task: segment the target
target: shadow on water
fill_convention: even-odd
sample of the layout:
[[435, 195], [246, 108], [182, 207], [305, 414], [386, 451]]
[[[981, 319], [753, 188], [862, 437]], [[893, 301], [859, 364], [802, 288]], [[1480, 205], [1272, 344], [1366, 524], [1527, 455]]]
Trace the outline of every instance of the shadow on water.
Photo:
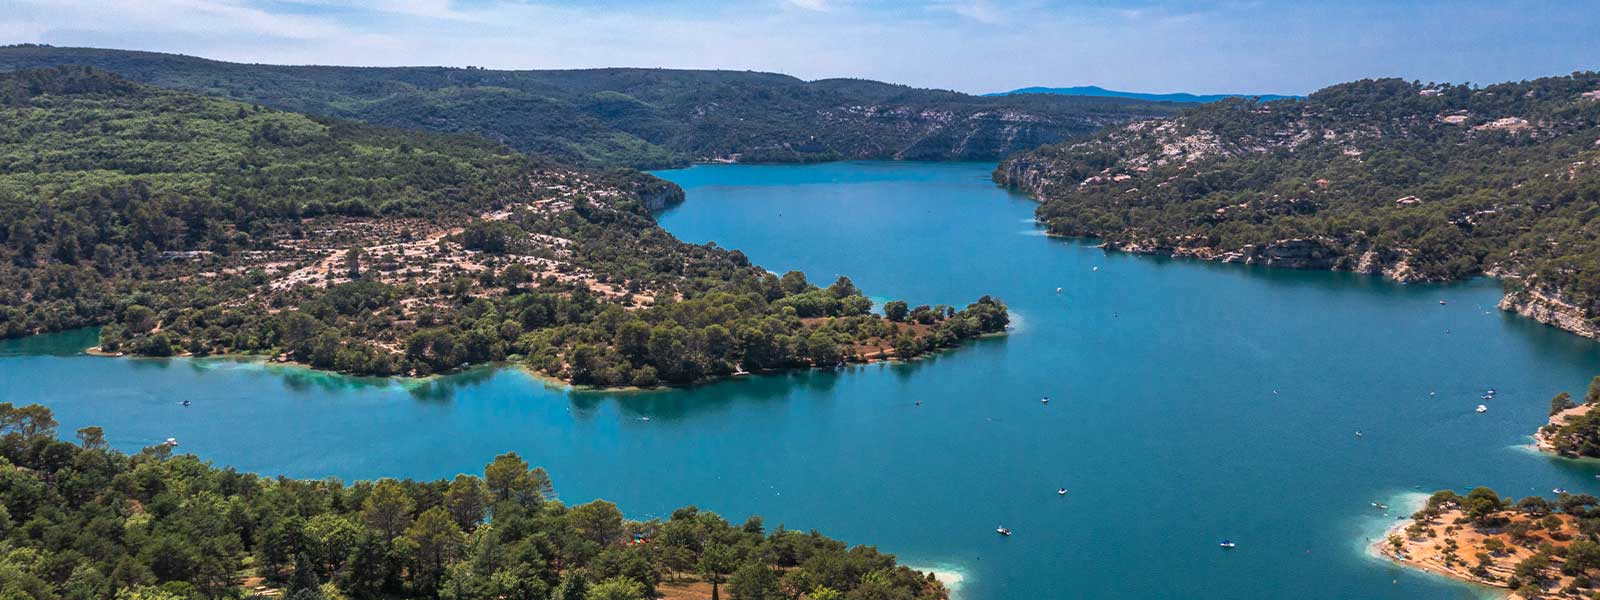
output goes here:
[[683, 394], [683, 388], [666, 388], [628, 391], [574, 390], [567, 395], [574, 409], [584, 416], [593, 416], [605, 403], [614, 402], [624, 417], [659, 419], [666, 421], [683, 421], [710, 415], [724, 414], [736, 406], [759, 406], [780, 403], [792, 397], [830, 391], [838, 382], [840, 377], [859, 367], [850, 367], [841, 371], [813, 370], [781, 374], [767, 374], [730, 378], [692, 386], [696, 394]]
[[485, 365], [468, 369], [462, 372], [440, 377], [432, 378], [414, 383], [402, 383], [407, 387], [409, 395], [417, 401], [428, 403], [447, 403], [455, 399], [458, 392], [483, 385], [493, 379], [503, 371], [511, 370], [503, 366], [489, 366]]
[[99, 328], [82, 328], [49, 334], [10, 339], [0, 339], [0, 357], [45, 356], [75, 356], [84, 354], [85, 350], [99, 344]]

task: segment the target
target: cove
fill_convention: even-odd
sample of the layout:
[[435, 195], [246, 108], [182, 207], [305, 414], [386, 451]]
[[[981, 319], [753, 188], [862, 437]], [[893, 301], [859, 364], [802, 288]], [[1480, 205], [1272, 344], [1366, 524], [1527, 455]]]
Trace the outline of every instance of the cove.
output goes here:
[[[686, 188], [688, 201], [660, 215], [664, 227], [685, 240], [737, 248], [771, 271], [804, 270], [814, 282], [846, 274], [876, 298], [962, 305], [986, 293], [1004, 298], [1017, 320], [1014, 332], [916, 362], [730, 380], [692, 388], [630, 393], [579, 392], [550, 385], [514, 369], [483, 369], [421, 383], [349, 378], [232, 359], [132, 360], [83, 356], [92, 331], [0, 342], [0, 402], [41, 402], [55, 410], [63, 432], [98, 423], [115, 446], [128, 451], [175, 436], [184, 450], [237, 469], [302, 477], [448, 477], [513, 449], [550, 471], [565, 502], [612, 499], [634, 518], [651, 518], [690, 502], [738, 520], [749, 514], [893, 552], [910, 564], [963, 572], [962, 598], [1463, 598], [1486, 591], [1367, 558], [1365, 543], [1393, 522], [1403, 500], [1437, 489], [1488, 485], [1505, 494], [1600, 493], [1600, 464], [1551, 459], [1522, 449], [1556, 391], [1579, 391], [1600, 368], [1600, 345], [1494, 309], [1499, 285], [1486, 279], [1447, 285], [1401, 285], [1364, 275], [1289, 271], [1105, 253], [1083, 241], [1044, 238], [1031, 223], [1032, 201], [997, 189], [988, 179], [991, 164], [834, 163], [802, 166], [707, 165], [658, 173]], [[1484, 415], [1471, 411], [1487, 386], [1500, 391]], [[1223, 537], [1240, 544], [1230, 552], [1216, 548]], [[1395, 505], [1387, 515], [1369, 503]]]

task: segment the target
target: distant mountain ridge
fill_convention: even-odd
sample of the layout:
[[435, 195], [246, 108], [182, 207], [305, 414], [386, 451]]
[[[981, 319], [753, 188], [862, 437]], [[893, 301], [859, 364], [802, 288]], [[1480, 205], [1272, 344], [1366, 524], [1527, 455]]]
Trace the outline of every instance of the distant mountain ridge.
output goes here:
[[665, 167], [698, 161], [795, 162], [860, 159], [927, 160], [989, 160], [1093, 132], [1106, 125], [1174, 114], [1179, 106], [1125, 98], [1050, 96], [987, 97], [856, 79], [803, 80], [782, 74], [747, 71], [620, 68], [569, 70], [491, 70], [482, 68], [297, 66], [231, 63], [175, 54], [107, 49], [19, 45], [0, 47], [0, 72], [66, 65], [94, 66], [142, 83], [222, 97], [284, 110], [436, 132], [477, 134], [521, 151], [589, 166]]
[[1118, 98], [1152, 101], [1157, 102], [1192, 103], [1208, 103], [1230, 98], [1257, 98], [1262, 101], [1299, 98], [1302, 96], [1269, 94], [1219, 94], [1199, 95], [1187, 93], [1168, 93], [1162, 94], [1119, 91], [1106, 89], [1098, 86], [1050, 87], [1034, 86], [1003, 92], [984, 94], [989, 97], [1034, 94]]

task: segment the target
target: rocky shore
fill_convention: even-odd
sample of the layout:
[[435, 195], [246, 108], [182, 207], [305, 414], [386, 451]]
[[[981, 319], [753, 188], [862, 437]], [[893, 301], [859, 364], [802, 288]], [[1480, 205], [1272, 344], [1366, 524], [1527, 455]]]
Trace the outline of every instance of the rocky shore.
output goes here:
[[1586, 316], [1581, 308], [1564, 300], [1554, 291], [1533, 287], [1507, 293], [1498, 304], [1499, 308], [1591, 339], [1600, 339], [1600, 326]]
[[[1108, 238], [1099, 246], [1105, 250], [1292, 269], [1344, 271], [1376, 275], [1404, 283], [1442, 280], [1421, 274], [1411, 265], [1411, 249], [1377, 249], [1368, 240], [1344, 240], [1327, 237], [1289, 238], [1266, 244], [1249, 244], [1233, 249], [1165, 242], [1155, 239], [1125, 240], [1115, 237], [1117, 232], [1076, 232], [1071, 235], [1102, 236]], [[1499, 308], [1587, 338], [1600, 339], [1600, 325], [1590, 319], [1582, 308], [1565, 300], [1558, 291], [1535, 285], [1522, 285], [1516, 290], [1509, 290], [1498, 304]], [[1067, 173], [1055, 172], [1050, 160], [1032, 161], [1024, 154], [1005, 160], [994, 173], [993, 178], [1000, 185], [1023, 192], [1040, 201], [1047, 197], [1049, 190], [1058, 185], [1077, 185]], [[1500, 279], [1517, 279], [1518, 275], [1505, 268], [1496, 268], [1485, 274]]]

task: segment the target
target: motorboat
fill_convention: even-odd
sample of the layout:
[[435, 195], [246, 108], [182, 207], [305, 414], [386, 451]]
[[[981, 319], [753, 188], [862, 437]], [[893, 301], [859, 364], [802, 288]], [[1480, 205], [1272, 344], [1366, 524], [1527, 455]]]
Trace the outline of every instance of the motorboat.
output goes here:
[[996, 531], [999, 535], [1004, 536], [1009, 536], [1012, 534], [1011, 530], [1005, 527], [1001, 526], [997, 527]]
[[1481, 404], [1476, 407], [1475, 411], [1479, 413], [1485, 413], [1488, 409], [1486, 405]]
[[1236, 547], [1235, 543], [1229, 540], [1224, 540], [1219, 543], [1220, 547], [1224, 549], [1232, 549]]

